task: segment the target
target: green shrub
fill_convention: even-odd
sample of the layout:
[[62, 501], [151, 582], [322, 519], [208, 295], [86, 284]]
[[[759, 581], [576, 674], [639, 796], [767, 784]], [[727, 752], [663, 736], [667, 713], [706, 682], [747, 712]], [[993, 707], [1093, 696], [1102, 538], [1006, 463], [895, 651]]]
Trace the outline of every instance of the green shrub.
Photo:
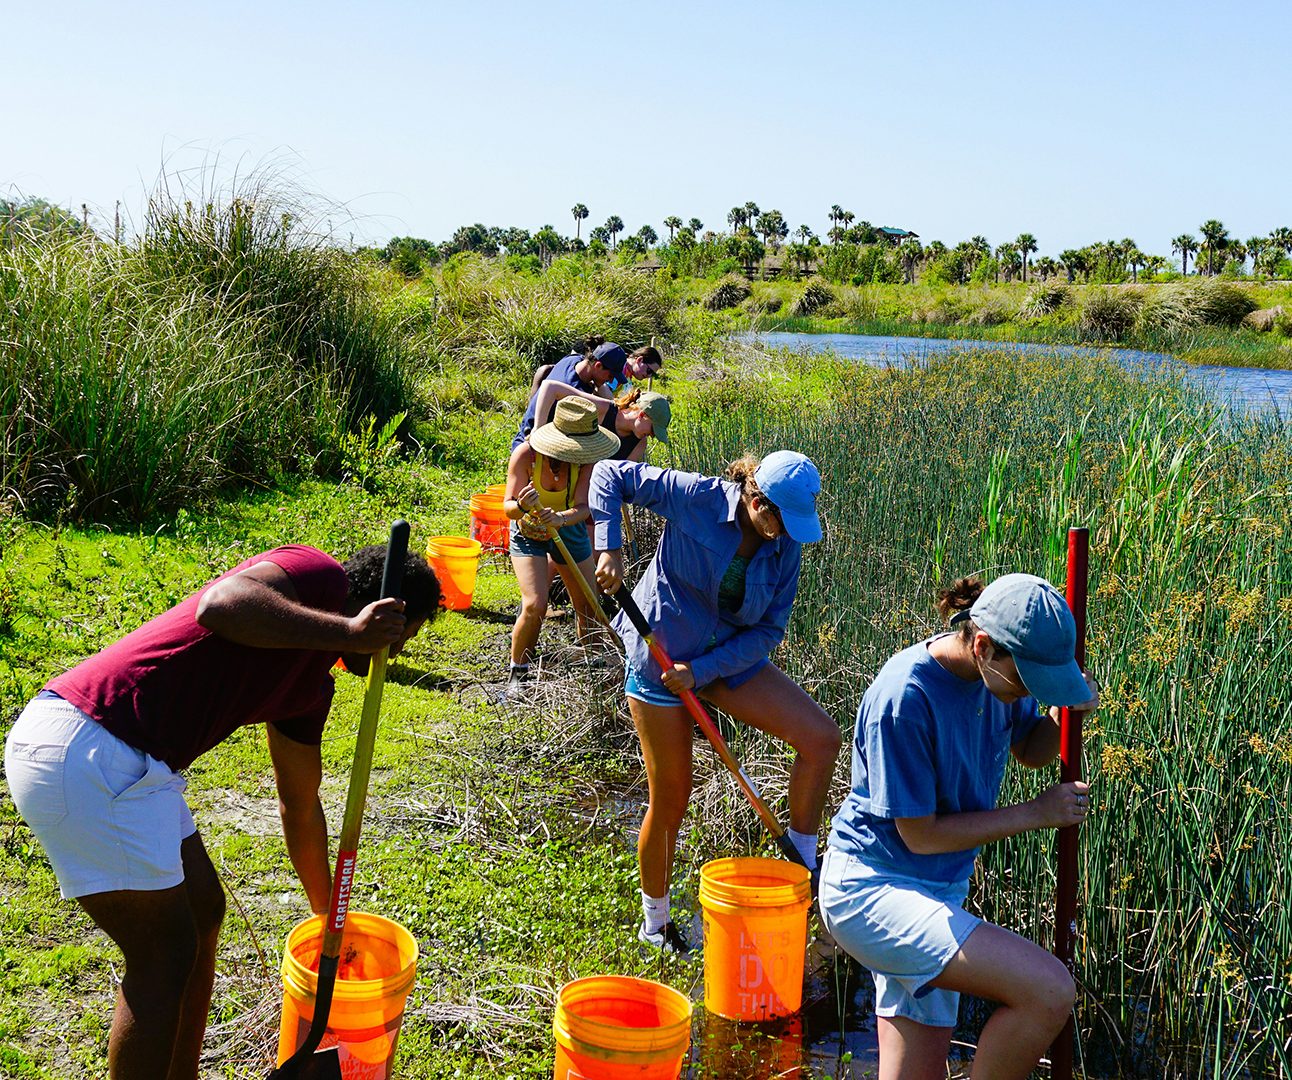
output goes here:
[[1128, 289], [1114, 288], [1095, 288], [1087, 291], [1080, 318], [1080, 327], [1083, 333], [1098, 341], [1119, 341], [1129, 333], [1135, 324], [1141, 298], [1137, 292]]
[[1019, 317], [1027, 319], [1037, 319], [1052, 314], [1061, 309], [1070, 305], [1072, 301], [1072, 290], [1063, 282], [1049, 282], [1035, 285], [1029, 290], [1019, 312]]
[[808, 280], [799, 294], [791, 304], [788, 313], [792, 317], [807, 317], [817, 313], [836, 301], [836, 293], [822, 278], [815, 277]]
[[748, 280], [739, 274], [729, 273], [718, 281], [715, 286], [705, 297], [705, 306], [710, 310], [722, 310], [735, 307], [750, 296], [752, 288]]

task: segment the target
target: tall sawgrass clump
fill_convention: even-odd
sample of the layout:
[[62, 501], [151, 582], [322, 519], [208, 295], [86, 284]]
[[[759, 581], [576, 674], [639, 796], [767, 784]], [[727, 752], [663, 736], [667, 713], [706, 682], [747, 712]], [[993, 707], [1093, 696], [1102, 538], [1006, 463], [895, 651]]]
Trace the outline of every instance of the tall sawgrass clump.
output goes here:
[[1101, 287], [1087, 291], [1081, 311], [1079, 326], [1084, 335], [1098, 342], [1119, 342], [1126, 338], [1135, 325], [1142, 297], [1139, 292], [1113, 287]]
[[[709, 471], [744, 449], [799, 448], [821, 467], [825, 539], [804, 551], [803, 576], [781, 662], [851, 731], [863, 688], [890, 654], [938, 630], [931, 602], [935, 588], [964, 573], [1036, 572], [1062, 584], [1067, 527], [1085, 524], [1092, 534], [1088, 665], [1103, 685], [1102, 706], [1086, 729], [1085, 764], [1095, 808], [1083, 833], [1077, 968], [1083, 1059], [1096, 1074], [1247, 1076], [1287, 1075], [1292, 1017], [1292, 921], [1285, 884], [1292, 879], [1292, 670], [1285, 657], [1292, 634], [1292, 553], [1284, 540], [1292, 531], [1292, 432], [1278, 421], [1236, 417], [1167, 370], [1130, 372], [1102, 357], [1043, 357], [969, 352], [898, 370], [839, 364], [830, 380], [816, 357], [811, 385], [792, 386], [795, 357], [734, 369], [679, 409], [671, 449], [680, 465]], [[985, 848], [972, 901], [985, 916], [1045, 944], [1052, 942], [1053, 833], [1026, 834]], [[1057, 770], [1010, 769], [1002, 803], [1029, 798], [1057, 779]]]
[[300, 453], [329, 439], [342, 423], [334, 397], [309, 393], [312, 385], [288, 364], [265, 350], [259, 327], [226, 313], [178, 282], [165, 286], [140, 276], [132, 253], [107, 246], [73, 242], [50, 246], [24, 244], [0, 253], [0, 492], [29, 514], [42, 517], [57, 511], [89, 519], [138, 518], [183, 504], [230, 482], [262, 480], [300, 464]]
[[409, 406], [410, 396], [405, 381], [403, 343], [398, 322], [388, 317], [372, 295], [364, 268], [355, 257], [333, 245], [306, 208], [270, 177], [254, 175], [224, 191], [172, 189], [162, 182], [149, 200], [144, 227], [135, 247], [139, 269], [167, 289], [178, 284], [205, 298], [229, 317], [248, 320], [258, 326], [266, 347], [285, 357], [300, 370], [330, 383], [342, 400], [347, 423], [355, 425], [371, 412], [383, 419]]
[[141, 520], [231, 483], [265, 483], [288, 471], [333, 471], [341, 466], [344, 436], [373, 414], [383, 422], [409, 405], [401, 330], [370, 294], [357, 259], [329, 247], [273, 204], [271, 193], [261, 185], [195, 206], [163, 192], [151, 201], [143, 232], [126, 243], [29, 237], [0, 249], [0, 495], [32, 515]]

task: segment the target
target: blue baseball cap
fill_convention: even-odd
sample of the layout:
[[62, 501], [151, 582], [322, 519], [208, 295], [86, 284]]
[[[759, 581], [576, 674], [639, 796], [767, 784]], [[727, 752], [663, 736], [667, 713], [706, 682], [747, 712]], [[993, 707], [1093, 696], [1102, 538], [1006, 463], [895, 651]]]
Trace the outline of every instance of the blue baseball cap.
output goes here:
[[812, 461], [800, 453], [782, 450], [774, 452], [764, 457], [755, 472], [754, 477], [759, 489], [777, 507], [786, 533], [796, 542], [807, 543], [819, 541], [823, 535], [816, 509], [816, 498], [821, 486], [819, 473]]
[[627, 357], [622, 347], [612, 342], [606, 342], [596, 348], [593, 353], [593, 359], [598, 362], [611, 373], [617, 379], [622, 377]]
[[984, 589], [970, 609], [971, 619], [992, 641], [1011, 654], [1023, 683], [1033, 696], [1048, 705], [1069, 706], [1083, 704], [1092, 700], [1092, 694], [1075, 660], [1076, 632], [1075, 620], [1063, 596], [1047, 581], [1034, 575], [1015, 573], [999, 577]]

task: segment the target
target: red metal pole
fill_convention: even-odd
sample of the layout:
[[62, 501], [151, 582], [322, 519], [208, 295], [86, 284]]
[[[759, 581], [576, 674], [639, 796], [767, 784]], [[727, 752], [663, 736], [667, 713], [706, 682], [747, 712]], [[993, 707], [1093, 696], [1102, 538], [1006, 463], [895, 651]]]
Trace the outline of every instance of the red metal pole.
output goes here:
[[[1057, 841], [1058, 862], [1055, 913], [1055, 954], [1075, 976], [1074, 951], [1076, 932], [1078, 825], [1059, 829]], [[1084, 670], [1085, 660], [1088, 572], [1088, 528], [1070, 528], [1068, 534], [1068, 553], [1066, 598], [1076, 623], [1076, 661]], [[1064, 708], [1060, 711], [1061, 737], [1061, 782], [1082, 780], [1082, 712]], [[1071, 1080], [1073, 1073], [1074, 1019], [1070, 1017], [1050, 1049], [1051, 1073], [1054, 1080]]]

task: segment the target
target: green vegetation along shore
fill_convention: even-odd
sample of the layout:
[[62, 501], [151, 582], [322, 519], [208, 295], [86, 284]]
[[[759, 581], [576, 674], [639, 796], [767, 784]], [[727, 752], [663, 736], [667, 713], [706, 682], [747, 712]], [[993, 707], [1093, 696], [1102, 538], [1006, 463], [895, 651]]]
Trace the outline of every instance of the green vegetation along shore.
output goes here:
[[[249, 199], [203, 210], [158, 206], [155, 232], [119, 245], [81, 239], [0, 247], [0, 731], [49, 675], [83, 658], [256, 549], [289, 541], [339, 553], [382, 538], [392, 516], [412, 520], [415, 539], [466, 531], [468, 495], [499, 478], [532, 368], [591, 333], [665, 345], [674, 441], [655, 462], [714, 471], [738, 451], [794, 446], [821, 464], [826, 540], [805, 552], [803, 586], [780, 660], [850, 735], [859, 694], [888, 654], [933, 631], [932, 589], [963, 572], [1026, 569], [1061, 579], [1063, 529], [1081, 523], [1093, 530], [1090, 661], [1106, 692], [1085, 751], [1096, 807], [1082, 841], [1078, 1019], [1087, 1074], [1257, 1076], [1289, 1071], [1283, 1038], [1292, 1020], [1292, 925], [1282, 901], [1292, 843], [1285, 812], [1292, 790], [1288, 669], [1292, 438], [1279, 420], [1230, 416], [1167, 372], [1130, 374], [1108, 359], [968, 351], [898, 370], [798, 357], [727, 339], [745, 300], [783, 289], [782, 306], [811, 289], [831, 290], [811, 319], [872, 288], [789, 281], [758, 283], [732, 306], [705, 302], [722, 280], [689, 282], [571, 255], [535, 269], [464, 254], [415, 278], [315, 241], [300, 217]], [[554, 627], [549, 678], [520, 703], [496, 701], [517, 592], [505, 562], [486, 558], [471, 611], [446, 614], [392, 666], [356, 902], [409, 926], [423, 955], [400, 1041], [401, 1076], [548, 1076], [555, 989], [576, 975], [612, 972], [655, 976], [700, 1000], [701, 964], [649, 958], [637, 947], [634, 838], [646, 784], [615, 671], [594, 670]], [[247, 729], [189, 771], [191, 802], [231, 896], [204, 1067], [207, 1076], [261, 1075], [269, 1061], [280, 999], [276, 970], [283, 933], [307, 911], [282, 847], [264, 738]], [[60, 902], [47, 862], [0, 785], [0, 1072], [29, 1078], [97, 1075], [103, 1063], [115, 953], [72, 904]], [[1044, 942], [1053, 883], [1049, 838], [1035, 834], [993, 846], [982, 860], [972, 901], [983, 914]], [[693, 911], [697, 867], [712, 856], [764, 850], [756, 822], [709, 755], [700, 754], [695, 800], [680, 847], [681, 904]], [[337, 822], [362, 687], [343, 675], [324, 753], [328, 817]], [[741, 729], [732, 746], [773, 802], [784, 801], [784, 749]], [[693, 1075], [733, 1075], [700, 1044]], [[848, 1075], [838, 1055], [813, 1059], [808, 1075]], [[830, 798], [836, 807], [848, 784], [844, 754]], [[1145, 292], [1134, 318], [1166, 299]], [[1032, 790], [1015, 775], [1007, 799]]]

